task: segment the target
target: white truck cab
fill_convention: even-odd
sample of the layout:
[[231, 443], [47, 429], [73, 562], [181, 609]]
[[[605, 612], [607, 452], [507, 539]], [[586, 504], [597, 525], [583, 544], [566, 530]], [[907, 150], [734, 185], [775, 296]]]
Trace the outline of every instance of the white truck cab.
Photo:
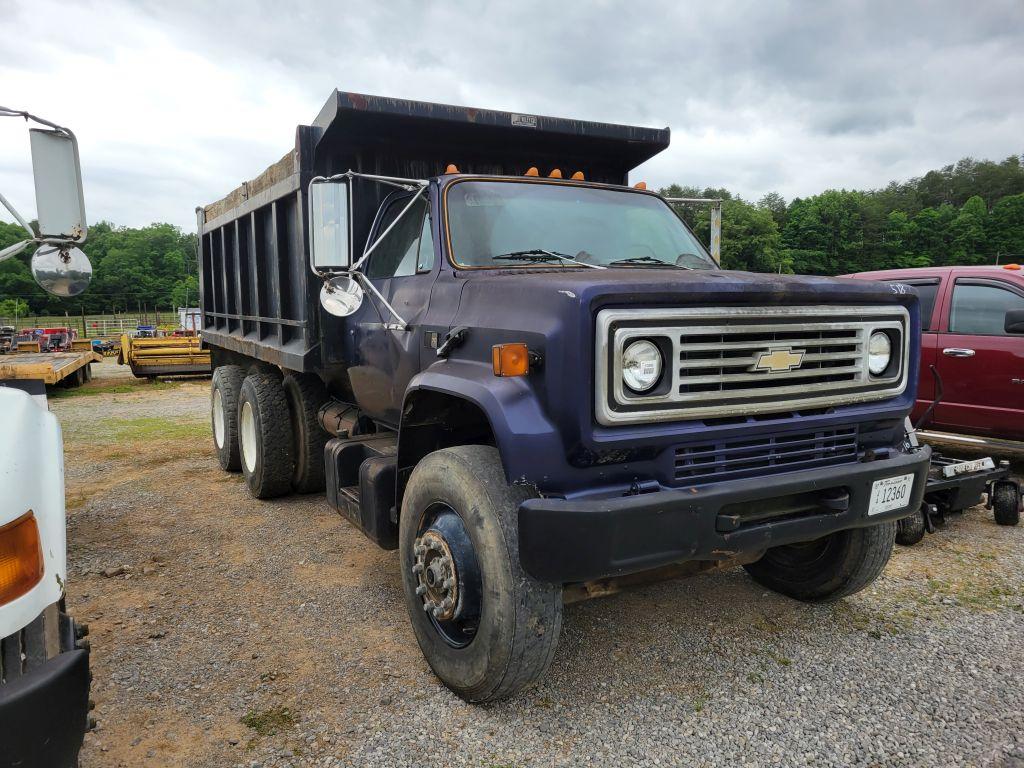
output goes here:
[[0, 386], [0, 768], [42, 766], [63, 768], [75, 765], [88, 723], [89, 658], [84, 626], [77, 625], [64, 611], [64, 588], [67, 569], [63, 455], [61, 431], [56, 417], [48, 411], [44, 399], [10, 387]]

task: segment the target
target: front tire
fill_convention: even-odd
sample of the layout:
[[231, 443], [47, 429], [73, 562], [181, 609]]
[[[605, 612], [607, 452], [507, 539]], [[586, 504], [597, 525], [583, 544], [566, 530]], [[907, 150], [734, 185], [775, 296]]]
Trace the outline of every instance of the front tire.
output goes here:
[[888, 522], [866, 527], [837, 532], [813, 541], [770, 548], [761, 559], [744, 567], [755, 581], [764, 586], [796, 599], [809, 602], [831, 602], [855, 593], [865, 588], [881, 574], [893, 550], [896, 528], [896, 522]]
[[549, 666], [558, 640], [562, 613], [561, 585], [538, 582], [523, 571], [519, 559], [517, 514], [519, 504], [531, 495], [526, 488], [507, 484], [498, 452], [490, 446], [449, 447], [430, 454], [415, 467], [406, 489], [399, 524], [400, 558], [406, 602], [417, 641], [429, 665], [446, 686], [471, 704], [506, 698], [541, 678]]
[[292, 430], [286, 398], [279, 379], [272, 374], [247, 375], [242, 385], [238, 405], [238, 420], [241, 468], [251, 495], [258, 499], [268, 499], [284, 495], [290, 492], [293, 460], [292, 451]]
[[241, 470], [241, 464], [238, 433], [238, 399], [245, 374], [239, 366], [227, 365], [215, 368], [211, 384], [211, 410], [212, 432], [219, 465], [224, 471], [237, 472]]

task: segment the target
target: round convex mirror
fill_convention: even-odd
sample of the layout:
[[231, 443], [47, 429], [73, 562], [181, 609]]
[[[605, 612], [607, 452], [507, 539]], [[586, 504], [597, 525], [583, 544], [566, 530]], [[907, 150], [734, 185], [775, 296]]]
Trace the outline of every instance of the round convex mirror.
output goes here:
[[320, 293], [320, 303], [329, 314], [339, 317], [346, 317], [354, 313], [361, 305], [364, 295], [363, 290], [353, 278], [346, 275], [340, 275], [325, 281]]
[[83, 251], [76, 247], [62, 249], [55, 245], [43, 244], [36, 251], [31, 260], [31, 268], [34, 279], [47, 292], [60, 297], [72, 297], [82, 293], [88, 286], [92, 276], [92, 268], [88, 258]]

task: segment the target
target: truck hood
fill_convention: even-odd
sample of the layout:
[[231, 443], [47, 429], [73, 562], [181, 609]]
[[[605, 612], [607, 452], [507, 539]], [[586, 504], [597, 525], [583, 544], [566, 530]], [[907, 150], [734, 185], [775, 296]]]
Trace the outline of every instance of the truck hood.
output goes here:
[[[457, 324], [475, 325], [477, 320], [493, 320], [503, 314], [494, 312], [495, 307], [508, 306], [517, 310], [511, 313], [516, 320], [546, 326], [542, 316], [564, 315], [569, 304], [576, 313], [581, 305], [592, 312], [604, 306], [627, 306], [639, 303], [649, 307], [745, 304], [895, 304], [912, 305], [916, 295], [913, 289], [900, 283], [873, 282], [842, 278], [769, 274], [719, 270], [679, 270], [641, 267], [635, 268], [548, 270], [519, 269], [469, 272], [461, 271], [458, 275], [466, 278]], [[477, 316], [471, 322], [467, 313]]]

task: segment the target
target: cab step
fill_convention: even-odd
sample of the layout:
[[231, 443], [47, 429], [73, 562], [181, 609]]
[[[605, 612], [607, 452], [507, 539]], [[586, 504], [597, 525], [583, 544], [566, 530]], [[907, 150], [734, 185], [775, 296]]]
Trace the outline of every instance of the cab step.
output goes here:
[[398, 545], [397, 512], [395, 508], [397, 453], [397, 434], [385, 433], [346, 438], [332, 438], [325, 446], [325, 462], [327, 485], [327, 499], [330, 506], [359, 528], [366, 536], [384, 549], [396, 549]]

